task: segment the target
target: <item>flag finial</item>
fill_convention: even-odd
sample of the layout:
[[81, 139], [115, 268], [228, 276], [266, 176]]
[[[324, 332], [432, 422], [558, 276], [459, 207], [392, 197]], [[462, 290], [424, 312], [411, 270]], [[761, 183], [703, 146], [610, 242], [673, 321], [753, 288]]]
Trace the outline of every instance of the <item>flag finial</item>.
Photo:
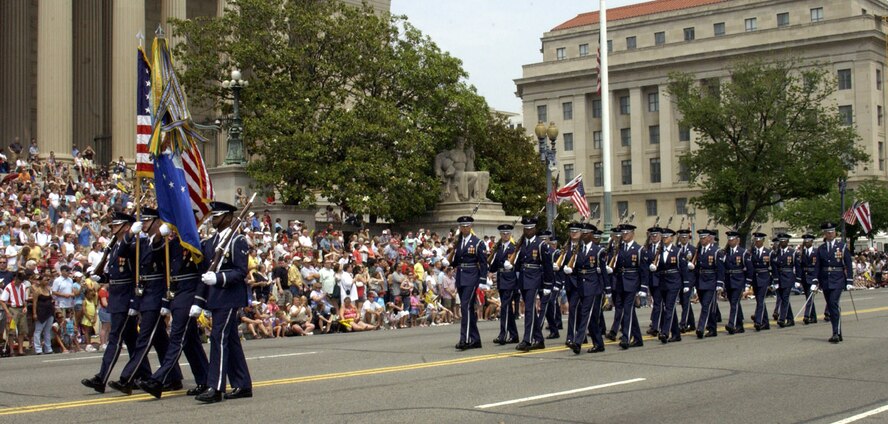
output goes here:
[[139, 47], [141, 48], [143, 47], [143, 43], [145, 39], [145, 37], [144, 33], [140, 30], [136, 35], [136, 37], [139, 43]]
[[158, 38], [164, 38], [165, 35], [164, 32], [163, 28], [161, 24], [158, 24], [157, 28], [155, 31], [155, 36]]

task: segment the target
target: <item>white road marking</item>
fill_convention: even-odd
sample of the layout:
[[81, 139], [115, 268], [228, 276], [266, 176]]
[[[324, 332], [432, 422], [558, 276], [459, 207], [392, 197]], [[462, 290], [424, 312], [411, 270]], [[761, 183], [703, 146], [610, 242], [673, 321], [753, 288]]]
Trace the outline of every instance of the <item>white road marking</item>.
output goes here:
[[[306, 355], [315, 354], [319, 352], [296, 352], [298, 353], [293, 353], [273, 355], [253, 357], [248, 357], [244, 359], [249, 360], [267, 359], [285, 357]], [[189, 365], [189, 362], [180, 362], [179, 365], [184, 366]]]
[[844, 419], [831, 424], [846, 424], [854, 422], [870, 416], [878, 414], [883, 412], [888, 411], [888, 405], [880, 407], [851, 417], [849, 417]]
[[494, 403], [475, 406], [478, 409], [484, 409], [513, 404], [549, 398], [559, 396], [567, 395], [589, 391], [621, 385], [629, 384], [647, 380], [644, 378], [635, 378], [635, 379], [620, 381], [582, 388], [559, 392], [539, 395], [506, 401]]
[[46, 363], [56, 362], [71, 361], [85, 360], [101, 358], [103, 357], [103, 355], [99, 355], [97, 356], [90, 356], [71, 358], [58, 359], [48, 360], [44, 360], [41, 362]]

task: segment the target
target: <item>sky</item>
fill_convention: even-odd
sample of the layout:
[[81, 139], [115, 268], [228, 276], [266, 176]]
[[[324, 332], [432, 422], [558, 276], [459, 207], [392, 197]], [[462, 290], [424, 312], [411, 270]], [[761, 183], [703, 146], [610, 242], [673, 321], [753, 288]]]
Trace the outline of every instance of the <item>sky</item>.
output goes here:
[[[514, 79], [521, 77], [523, 65], [541, 61], [540, 39], [545, 32], [581, 13], [599, 10], [599, 0], [391, 0], [391, 13], [399, 15], [406, 15], [411, 23], [438, 44], [441, 49], [462, 60], [464, 68], [469, 74], [468, 80], [486, 98], [489, 105], [498, 110], [521, 113], [521, 99], [516, 97]], [[607, 0], [608, 9], [624, 5], [640, 3], [645, 0]]]

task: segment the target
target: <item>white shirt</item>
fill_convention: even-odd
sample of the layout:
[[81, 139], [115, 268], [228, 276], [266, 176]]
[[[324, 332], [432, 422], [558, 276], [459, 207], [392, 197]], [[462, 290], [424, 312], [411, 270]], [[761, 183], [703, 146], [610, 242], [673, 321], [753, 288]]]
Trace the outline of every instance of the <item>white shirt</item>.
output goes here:
[[100, 251], [90, 251], [88, 255], [88, 261], [91, 266], [95, 266], [101, 259], [103, 255], [104, 254]]
[[312, 242], [310, 237], [306, 236], [303, 235], [298, 238], [299, 242], [302, 247], [312, 247]]
[[12, 244], [6, 247], [5, 254], [7, 257], [8, 269], [11, 271], [17, 271], [17, 261], [18, 249]]

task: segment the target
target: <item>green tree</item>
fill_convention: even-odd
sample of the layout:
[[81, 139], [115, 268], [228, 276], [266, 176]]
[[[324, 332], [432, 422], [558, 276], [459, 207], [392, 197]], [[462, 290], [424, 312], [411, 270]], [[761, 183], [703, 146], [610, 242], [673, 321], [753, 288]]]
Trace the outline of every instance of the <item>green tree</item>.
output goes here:
[[[370, 7], [356, 8], [334, 1], [294, 0], [231, 0], [223, 17], [173, 21], [176, 34], [185, 38], [174, 51], [181, 68], [181, 78], [191, 97], [208, 110], [229, 110], [219, 83], [226, 78], [223, 70], [239, 68], [251, 84], [242, 93], [246, 146], [252, 158], [247, 169], [261, 190], [278, 192], [285, 203], [310, 206], [319, 195], [351, 211], [397, 220], [419, 215], [436, 205], [441, 187], [432, 170], [434, 154], [452, 145], [456, 137], [464, 134], [477, 151], [492, 137], [510, 142], [490, 120], [488, 104], [467, 82], [461, 61], [440, 50], [436, 44], [409, 23], [405, 17], [373, 14]], [[493, 169], [503, 162], [485, 148], [479, 159], [494, 174], [492, 187], [509, 187]], [[516, 152], [520, 157], [533, 149], [529, 144]]]
[[730, 70], [730, 80], [719, 84], [704, 80], [700, 85], [695, 76], [684, 73], [671, 73], [668, 91], [682, 116], [680, 124], [694, 129], [699, 135], [696, 146], [681, 158], [688, 168], [691, 183], [701, 188], [702, 194], [692, 200], [695, 205], [707, 210], [719, 224], [737, 227], [745, 240], [754, 222], [768, 221], [778, 203], [824, 195], [847, 170], [868, 157], [856, 143], [858, 137], [854, 128], [844, 125], [835, 105], [829, 98], [835, 90], [835, 81], [824, 66], [801, 67], [794, 61], [763, 62], [758, 60], [738, 63]]

